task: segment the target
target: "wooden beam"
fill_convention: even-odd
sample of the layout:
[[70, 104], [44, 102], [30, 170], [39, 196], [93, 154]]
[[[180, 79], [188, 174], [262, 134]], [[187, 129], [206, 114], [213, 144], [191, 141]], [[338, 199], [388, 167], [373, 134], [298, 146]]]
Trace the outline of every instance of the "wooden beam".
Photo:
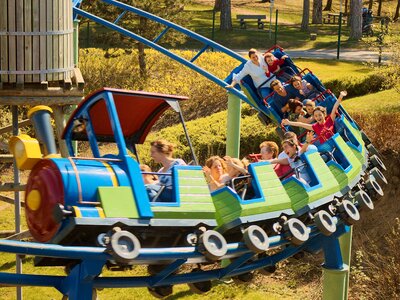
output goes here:
[[[26, 126], [31, 125], [31, 121], [28, 119], [26, 119], [18, 123], [18, 128], [21, 128]], [[13, 128], [12, 125], [7, 126], [2, 128], [0, 128], [0, 134], [2, 134], [6, 133], [11, 132]]]
[[12, 232], [14, 233], [5, 237], [6, 240], [20, 240], [30, 238], [32, 237], [29, 230], [25, 230], [19, 233]]
[[83, 77], [79, 68], [74, 68], [73, 72], [73, 76], [72, 78], [75, 82], [78, 88], [78, 90], [83, 90], [85, 83]]
[[59, 105], [70, 105], [79, 104], [83, 99], [83, 95], [74, 95], [64, 96], [58, 92], [54, 94], [60, 94], [60, 97], [50, 96], [23, 96], [19, 97], [17, 96], [13, 97], [11, 96], [6, 97], [0, 96], [0, 103], [3, 105], [32, 105], [30, 106], [39, 105], [46, 105], [50, 106]]
[[[0, 201], [2, 201], [13, 205], [15, 204], [15, 200], [11, 198], [6, 196], [0, 195]], [[21, 201], [21, 206], [24, 207], [25, 205], [24, 201]]]
[[[45, 89], [39, 89], [29, 88], [29, 86], [25, 85], [26, 88], [21, 90], [15, 89], [5, 89], [0, 90], [0, 97], [38, 97], [54, 97], [52, 98], [59, 97], [72, 97], [83, 96], [83, 92], [76, 88], [66, 91], [61, 87], [49, 87]], [[3, 106], [5, 104], [2, 102]]]
[[12, 163], [14, 160], [14, 158], [12, 154], [1, 154], [0, 157], [0, 163]]
[[5, 238], [7, 237], [15, 234], [15, 231], [13, 230], [3, 230], [5, 231], [0, 231], [0, 238]]
[[[26, 185], [23, 185], [11, 183], [0, 183], [0, 192], [13, 191], [25, 191]], [[4, 200], [3, 197], [5, 196], [0, 196], [0, 201], [4, 201], [6, 202], [10, 200]], [[12, 203], [14, 203], [14, 200], [12, 200]], [[12, 199], [7, 197], [6, 197], [8, 199]], [[10, 203], [9, 201], [8, 203]]]

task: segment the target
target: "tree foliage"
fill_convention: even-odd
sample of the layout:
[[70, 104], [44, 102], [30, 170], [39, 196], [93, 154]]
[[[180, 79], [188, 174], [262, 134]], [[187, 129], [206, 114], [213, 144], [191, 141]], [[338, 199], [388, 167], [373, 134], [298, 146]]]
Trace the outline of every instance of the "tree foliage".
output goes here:
[[[187, 13], [184, 13], [184, 6], [187, 0], [160, 0], [156, 1], [148, 0], [122, 0], [122, 2], [178, 24], [185, 26], [189, 20]], [[149, 40], [154, 40], [160, 32], [161, 33], [165, 26], [130, 12], [122, 16], [117, 24], [122, 27], [131, 31]], [[138, 61], [140, 68], [140, 75], [145, 79], [148, 75], [144, 49], [144, 45], [128, 37], [121, 35], [118, 36], [115, 31], [99, 31], [97, 36], [107, 48], [115, 47], [124, 48], [131, 48], [134, 46], [139, 50]], [[83, 1], [82, 8], [93, 14], [113, 22], [122, 14], [123, 10], [100, 1]], [[173, 30], [169, 30], [169, 32], [163, 36], [160, 42], [172, 46], [174, 46], [185, 41], [184, 36]]]

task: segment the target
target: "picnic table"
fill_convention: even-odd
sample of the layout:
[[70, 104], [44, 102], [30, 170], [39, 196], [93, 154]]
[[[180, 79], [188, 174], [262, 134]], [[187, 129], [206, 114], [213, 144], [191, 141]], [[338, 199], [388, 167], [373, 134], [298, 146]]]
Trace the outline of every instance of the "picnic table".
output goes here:
[[[328, 24], [338, 24], [339, 22], [339, 18], [340, 14], [338, 13], [328, 13], [327, 16], [323, 17], [323, 23]], [[347, 20], [347, 18], [342, 15], [342, 23], [345, 24]]]
[[240, 21], [240, 28], [242, 29], [246, 29], [247, 25], [245, 20], [257, 20], [258, 29], [263, 29], [264, 27], [264, 22], [266, 18], [266, 15], [237, 15], [237, 19], [241, 20]]

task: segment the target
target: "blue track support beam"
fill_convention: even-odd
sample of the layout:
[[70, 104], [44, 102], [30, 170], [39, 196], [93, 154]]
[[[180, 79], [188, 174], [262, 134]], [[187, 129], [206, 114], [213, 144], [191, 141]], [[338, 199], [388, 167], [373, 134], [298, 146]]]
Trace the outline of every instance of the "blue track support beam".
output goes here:
[[225, 277], [229, 276], [229, 274], [238, 268], [254, 256], [254, 253], [248, 253], [241, 256], [241, 257], [234, 260], [221, 271], [220, 275], [222, 278]]
[[179, 259], [174, 262], [166, 266], [164, 269], [154, 276], [153, 275], [152, 286], [154, 286], [161, 285], [163, 280], [172, 274], [179, 269], [180, 266], [184, 264], [187, 260], [185, 259]]
[[0, 272], [0, 281], [1, 285], [20, 286], [37, 286], [52, 287], [56, 287], [60, 286], [64, 276], [54, 276], [44, 275], [22, 274], [4, 273]]
[[159, 40], [169, 31], [170, 27], [166, 27], [153, 41], [153, 43], [158, 43]]
[[[98, 17], [94, 15], [82, 10], [78, 8], [74, 8], [74, 12], [77, 14], [87, 18], [127, 36], [136, 40], [158, 51], [182, 64], [188, 67], [214, 82], [220, 86], [225, 88], [227, 84], [226, 82], [210, 73], [200, 67], [181, 57], [171, 52], [167, 49], [154, 43], [151, 41], [136, 34], [113, 23]], [[231, 93], [237, 95], [238, 97], [251, 105], [251, 104], [245, 95], [239, 91], [235, 89], [231, 89]]]
[[124, 11], [115, 19], [113, 23], [116, 24], [118, 24], [120, 20], [121, 20], [123, 16], [126, 16], [124, 15], [128, 12], [126, 10]]
[[198, 57], [208, 49], [209, 45], [205, 45], [190, 61], [190, 62], [194, 62]]
[[134, 13], [140, 16], [144, 17], [153, 21], [174, 29], [204, 44], [208, 44], [209, 45], [216, 50], [220, 51], [240, 61], [240, 62], [244, 62], [247, 60], [245, 58], [233, 51], [217, 43], [181, 26], [159, 17], [147, 12], [131, 6], [118, 1], [110, 0], [100, 0], [109, 4]]

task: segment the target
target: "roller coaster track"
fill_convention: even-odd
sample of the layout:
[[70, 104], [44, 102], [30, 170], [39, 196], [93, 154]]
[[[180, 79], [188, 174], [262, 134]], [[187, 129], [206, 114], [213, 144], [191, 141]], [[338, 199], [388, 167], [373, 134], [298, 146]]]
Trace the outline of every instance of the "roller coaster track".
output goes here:
[[[219, 259], [231, 259], [230, 264], [214, 269], [182, 274], [175, 274], [179, 267], [186, 263], [195, 264], [201, 264], [208, 261], [197, 247], [146, 248], [140, 249], [136, 258], [128, 263], [141, 265], [164, 264], [164, 269], [150, 276], [116, 277], [99, 277], [105, 264], [115, 259], [108, 248], [103, 247], [76, 247], [37, 243], [31, 243], [8, 240], [0, 240], [0, 252], [7, 252], [22, 255], [32, 255], [40, 257], [65, 258], [75, 262], [67, 276], [38, 275], [32, 274], [15, 274], [0, 272], [0, 285], [11, 286], [47, 286], [54, 287], [71, 299], [91, 299], [94, 288], [141, 287], [160, 287], [183, 283], [195, 283], [232, 277], [269, 266], [273, 267], [276, 263], [301, 251], [315, 252], [322, 249], [325, 256], [325, 268], [333, 270], [342, 270], [344, 265], [340, 253], [339, 237], [350, 229], [340, 218], [334, 217], [337, 229], [331, 236], [326, 236], [320, 233], [314, 225], [307, 226], [306, 230], [309, 235], [309, 239], [299, 246], [291, 245], [285, 234], [268, 237], [269, 249], [281, 248], [276, 254], [263, 256], [253, 252], [241, 242], [227, 244], [227, 254]], [[238, 64], [242, 64], [247, 60], [236, 53], [194, 32], [144, 11], [120, 2], [112, 0], [98, 0], [121, 9], [120, 15], [112, 22], [89, 13], [80, 8], [81, 0], [73, 0], [73, 6], [74, 18], [84, 17], [144, 44], [158, 51], [193, 70], [222, 87], [226, 86], [228, 80], [219, 78], [193, 63], [208, 49], [215, 49], [237, 60]], [[184, 58], [172, 52], [158, 44], [162, 37], [171, 29], [181, 33], [200, 42], [204, 45], [190, 60]], [[145, 38], [117, 24], [128, 13], [132, 13], [158, 23], [165, 27], [158, 36], [151, 40]], [[259, 110], [244, 94], [234, 88], [229, 91]]]
[[[239, 64], [244, 64], [247, 60], [235, 52], [217, 43], [181, 26], [171, 22], [147, 12], [120, 2], [112, 0], [98, 0], [121, 9], [121, 14], [113, 21], [109, 21], [92, 14], [79, 8], [82, 1], [75, 0], [73, 8], [74, 18], [80, 16], [91, 20], [108, 28], [116, 31], [121, 34], [140, 42], [156, 50], [193, 70], [222, 87], [227, 85], [226, 79], [222, 79], [210, 73], [194, 63], [207, 49], [214, 49], [223, 53], [232, 58], [236, 59]], [[203, 47], [189, 60], [182, 57], [177, 54], [170, 51], [159, 44], [162, 37], [171, 29], [177, 31], [187, 37], [202, 43]], [[133, 13], [141, 17], [145, 18], [162, 25], [164, 28], [157, 37], [152, 40], [147, 39], [117, 24], [128, 13]], [[230, 92], [234, 94], [244, 101], [254, 106], [245, 95], [236, 89], [230, 89]]]

